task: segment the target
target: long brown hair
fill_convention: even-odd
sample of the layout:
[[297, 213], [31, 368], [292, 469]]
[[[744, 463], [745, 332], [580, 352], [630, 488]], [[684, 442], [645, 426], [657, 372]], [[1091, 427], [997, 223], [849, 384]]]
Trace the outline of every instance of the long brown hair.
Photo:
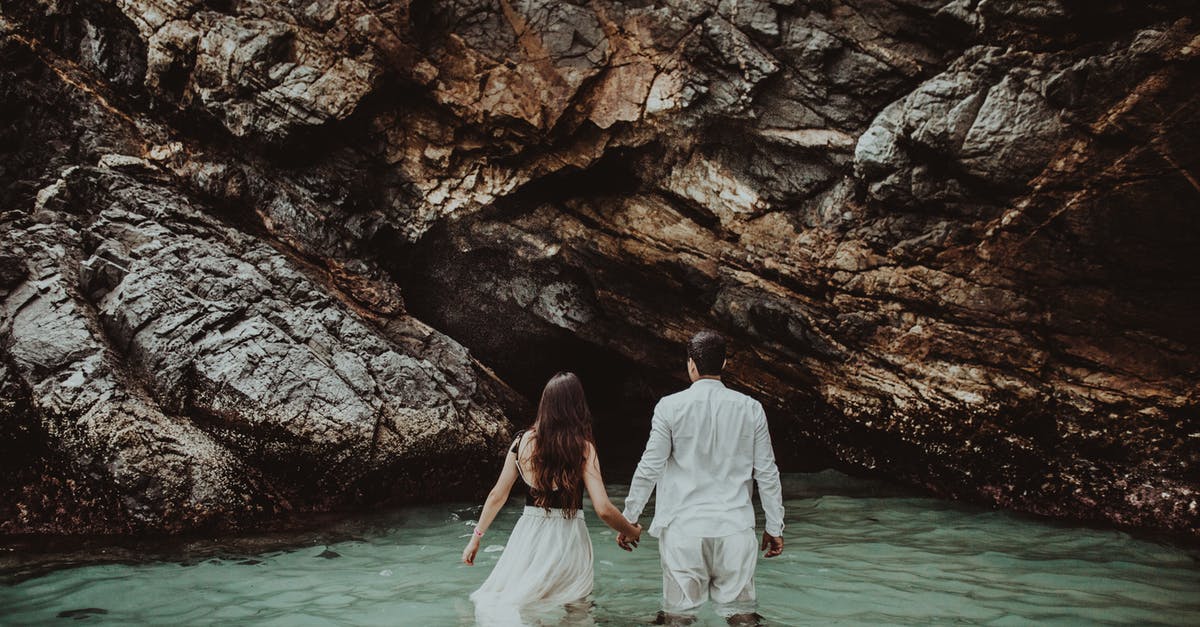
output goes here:
[[[584, 466], [588, 443], [593, 442], [592, 419], [581, 382], [573, 372], [559, 372], [548, 381], [541, 396], [535, 423], [537, 444], [533, 456], [533, 474], [538, 488], [531, 490], [535, 505], [548, 509], [560, 505], [566, 518], [574, 515], [582, 495]], [[551, 499], [551, 491], [557, 491], [558, 499]]]

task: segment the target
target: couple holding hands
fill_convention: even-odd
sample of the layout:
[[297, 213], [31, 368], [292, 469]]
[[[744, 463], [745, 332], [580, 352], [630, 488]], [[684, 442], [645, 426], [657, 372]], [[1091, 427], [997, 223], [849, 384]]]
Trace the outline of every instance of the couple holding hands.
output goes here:
[[[687, 365], [692, 386], [660, 400], [654, 410], [650, 435], [621, 512], [607, 496], [592, 436], [591, 418], [580, 380], [572, 373], [558, 373], [545, 385], [533, 426], [517, 434], [463, 556], [463, 563], [473, 564], [481, 539], [518, 482], [525, 493], [525, 509], [492, 573], [471, 597], [479, 611], [565, 605], [585, 599], [593, 589], [593, 549], [581, 511], [585, 488], [598, 517], [618, 533], [617, 542], [625, 551], [636, 548], [643, 530], [637, 522], [653, 490], [657, 488], [655, 514], [648, 531], [658, 539], [663, 573], [663, 596], [659, 622], [687, 622], [710, 597], [717, 612], [731, 624], [757, 624], [754, 575], [759, 549], [769, 558], [782, 554], [783, 505], [781, 487], [764, 412], [760, 402], [723, 386], [720, 376], [725, 363], [726, 343], [718, 333], [704, 330], [689, 339]], [[756, 482], [765, 515], [765, 531], [760, 543], [756, 535], [751, 483]]]

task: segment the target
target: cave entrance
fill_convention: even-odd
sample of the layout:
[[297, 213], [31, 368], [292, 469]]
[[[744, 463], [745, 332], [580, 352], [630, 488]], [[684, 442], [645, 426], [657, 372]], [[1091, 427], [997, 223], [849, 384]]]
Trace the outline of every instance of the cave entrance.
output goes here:
[[558, 371], [573, 371], [582, 381], [594, 422], [594, 435], [607, 481], [627, 482], [636, 466], [648, 436], [653, 408], [661, 396], [683, 389], [687, 385], [682, 364], [678, 373], [655, 372], [612, 351], [595, 346], [573, 337], [562, 337], [553, 341], [534, 341], [512, 357], [478, 354], [479, 358], [495, 369], [496, 373], [529, 401], [528, 415], [510, 417], [518, 429], [531, 425], [545, 383]]
[[515, 429], [525, 429], [533, 423], [544, 384], [559, 371], [574, 372], [582, 382], [593, 417], [593, 429], [606, 480], [626, 483], [631, 476], [648, 438], [652, 410], [660, 397], [684, 388], [687, 384], [683, 363], [677, 372], [659, 372], [631, 360], [610, 349], [597, 346], [560, 329], [538, 324], [536, 330], [523, 329], [532, 322], [529, 318], [498, 317], [485, 311], [455, 307], [456, 312], [473, 321], [466, 323], [430, 302], [414, 299], [409, 302], [410, 311], [456, 339], [529, 402], [517, 415], [509, 415]]
[[[582, 171], [568, 170], [531, 182], [498, 204], [460, 219], [441, 221], [412, 243], [385, 228], [371, 240], [378, 259], [400, 285], [408, 312], [459, 342], [529, 402], [526, 408], [509, 417], [517, 430], [531, 425], [545, 383], [558, 371], [572, 371], [581, 378], [594, 419], [594, 432], [607, 480], [622, 482], [632, 475], [648, 437], [653, 408], [661, 397], [688, 387], [684, 346], [671, 343], [633, 321], [620, 320], [593, 281], [598, 274], [622, 272], [622, 268], [589, 258], [585, 247], [560, 255], [558, 243], [565, 235], [554, 232], [553, 221], [570, 198], [633, 194], [640, 182], [630, 160], [617, 155]], [[828, 466], [832, 458], [822, 445], [801, 432], [786, 408], [769, 409], [780, 469], [819, 469]]]
[[[400, 281], [408, 312], [456, 340], [529, 402], [524, 409], [509, 417], [517, 430], [531, 425], [544, 384], [558, 371], [573, 371], [581, 380], [594, 418], [594, 433], [607, 481], [628, 482], [644, 449], [655, 404], [663, 396], [688, 387], [684, 349], [638, 331], [636, 327], [611, 318], [596, 301], [595, 292], [585, 274], [557, 264], [555, 260], [515, 254], [508, 244], [491, 239], [501, 235], [485, 225], [434, 228], [412, 248], [380, 245], [380, 258], [391, 262], [390, 272]], [[824, 447], [799, 431], [786, 408], [770, 408], [774, 446], [781, 470], [817, 470], [831, 466], [833, 459]]]
[[[464, 252], [441, 233], [433, 232], [393, 275], [406, 279], [402, 287], [408, 312], [463, 344], [477, 358], [528, 401], [526, 409], [509, 417], [517, 430], [531, 425], [544, 384], [558, 371], [573, 371], [582, 381], [594, 421], [594, 433], [607, 479], [620, 481], [631, 476], [645, 444], [654, 405], [664, 395], [683, 389], [688, 383], [682, 356], [674, 372], [642, 364], [595, 340], [579, 336], [589, 328], [572, 330], [536, 304], [566, 284], [583, 292], [583, 279], [524, 265], [509, 252], [486, 249]], [[635, 342], [634, 351], [641, 343], [626, 336], [620, 341]]]

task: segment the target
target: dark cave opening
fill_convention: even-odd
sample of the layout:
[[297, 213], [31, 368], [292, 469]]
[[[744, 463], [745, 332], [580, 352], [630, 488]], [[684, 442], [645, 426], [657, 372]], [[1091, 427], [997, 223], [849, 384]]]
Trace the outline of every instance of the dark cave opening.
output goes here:
[[558, 371], [571, 371], [581, 378], [593, 416], [594, 433], [607, 480], [625, 481], [632, 474], [647, 439], [653, 407], [659, 397], [687, 387], [687, 381], [682, 358], [676, 372], [660, 371], [638, 363], [614, 350], [596, 344], [538, 318], [522, 308], [474, 291], [479, 286], [456, 282], [444, 283], [425, 274], [425, 280], [405, 285], [406, 304], [410, 313], [446, 333], [470, 349], [471, 353], [528, 401], [522, 414], [509, 416], [515, 430], [527, 428], [533, 422], [543, 386]]
[[[682, 346], [675, 370], [647, 366], [604, 344], [604, 329], [613, 327], [610, 320], [597, 321], [598, 329], [567, 328], [540, 306], [552, 290], [563, 286], [580, 295], [577, 304], [599, 318], [605, 318], [594, 301], [593, 288], [586, 277], [555, 265], [553, 261], [522, 260], [510, 250], [490, 246], [462, 248], [456, 239], [468, 225], [442, 224], [427, 233], [414, 245], [398, 244], [400, 235], [387, 229], [377, 234], [371, 248], [401, 286], [408, 312], [463, 344], [477, 358], [528, 401], [521, 415], [509, 415], [516, 431], [531, 425], [544, 384], [558, 371], [572, 371], [582, 379], [594, 422], [594, 432], [607, 480], [628, 481], [644, 448], [655, 403], [659, 398], [688, 386]], [[631, 194], [641, 185], [633, 165], [635, 156], [619, 149], [585, 170], [572, 168], [534, 180], [489, 209], [480, 220], [529, 210], [542, 204], [565, 202], [574, 197]]]
[[607, 480], [626, 481], [632, 474], [646, 442], [653, 408], [659, 397], [686, 387], [686, 380], [672, 378], [669, 374], [652, 372], [615, 353], [586, 343], [576, 338], [564, 338], [553, 340], [548, 338], [531, 341], [521, 352], [520, 358], [497, 373], [530, 402], [529, 416], [514, 417], [514, 426], [519, 429], [527, 428], [534, 420], [534, 412], [544, 384], [558, 371], [573, 371], [583, 382], [594, 421], [594, 435]]
[[[544, 383], [558, 371], [572, 371], [582, 379], [594, 420], [594, 433], [607, 480], [622, 483], [630, 479], [646, 443], [654, 406], [661, 397], [688, 387], [685, 347], [666, 344], [660, 339], [641, 336], [626, 322], [609, 319], [593, 302], [586, 279], [562, 268], [531, 264], [502, 249], [461, 250], [453, 235], [440, 227], [409, 252], [403, 271], [395, 274], [406, 279], [402, 287], [408, 312], [455, 339], [529, 402], [521, 415], [509, 415], [515, 430], [531, 425]], [[768, 407], [776, 456], [782, 471], [812, 471], [841, 466], [825, 446], [803, 433], [795, 412], [779, 407]], [[594, 307], [594, 327], [567, 328], [550, 321], [523, 290], [565, 284], [576, 286], [585, 294], [583, 309]]]
[[[581, 378], [594, 417], [594, 432], [606, 476], [609, 481], [624, 482], [631, 476], [644, 449], [655, 404], [661, 397], [688, 387], [685, 346], [669, 343], [637, 322], [617, 318], [603, 302], [604, 287], [596, 285], [584, 259], [567, 259], [536, 242], [539, 223], [521, 223], [521, 217], [548, 205], [563, 207], [580, 198], [617, 197], [640, 193], [642, 184], [636, 163], [660, 149], [652, 145], [633, 150], [617, 150], [585, 169], [568, 168], [534, 180], [479, 213], [436, 225], [413, 244], [405, 243], [401, 234], [386, 228], [376, 233], [369, 246], [375, 257], [401, 287], [407, 312], [458, 341], [528, 402], [520, 415], [509, 415], [516, 431], [531, 425], [543, 386], [557, 371], [572, 371]], [[839, 465], [827, 447], [805, 432], [794, 411], [784, 407], [769, 407], [775, 451], [782, 471], [819, 470]], [[648, 289], [623, 294], [622, 298], [711, 298], [707, 293], [658, 285], [652, 281]]]
[[[677, 369], [657, 368], [641, 363], [604, 344], [611, 321], [603, 320], [585, 277], [546, 264], [519, 259], [509, 251], [498, 249], [461, 250], [449, 228], [437, 227], [400, 257], [393, 252], [391, 272], [402, 282], [406, 311], [455, 339], [527, 401], [521, 415], [509, 415], [515, 431], [531, 425], [544, 384], [558, 371], [572, 371], [581, 378], [594, 419], [594, 431], [607, 479], [621, 481], [629, 478], [646, 443], [653, 408], [659, 397], [683, 389], [688, 384], [681, 346]], [[543, 307], [559, 288], [575, 291], [579, 300], [573, 304], [598, 319], [573, 329]]]

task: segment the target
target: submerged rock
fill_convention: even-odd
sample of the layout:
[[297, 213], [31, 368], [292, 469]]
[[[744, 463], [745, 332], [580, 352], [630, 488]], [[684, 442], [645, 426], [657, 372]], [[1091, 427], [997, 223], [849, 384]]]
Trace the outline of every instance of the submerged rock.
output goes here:
[[[699, 326], [716, 326], [733, 340], [729, 381], [767, 401], [781, 457], [819, 456], [949, 495], [1052, 516], [1200, 534], [1200, 348], [1195, 206], [1200, 158], [1196, 3], [919, 1], [580, 3], [522, 2], [60, 2], [5, 5], [0, 80], [7, 115], [0, 267], [0, 427], [23, 452], [7, 461], [5, 529], [71, 531], [234, 527], [300, 509], [436, 495], [448, 483], [477, 486], [477, 465], [495, 460], [510, 421], [528, 420], [504, 380], [533, 395], [540, 371], [586, 362], [617, 373], [597, 397], [627, 397], [632, 408], [680, 383], [680, 344]], [[644, 430], [645, 413], [623, 414], [620, 432]]]

